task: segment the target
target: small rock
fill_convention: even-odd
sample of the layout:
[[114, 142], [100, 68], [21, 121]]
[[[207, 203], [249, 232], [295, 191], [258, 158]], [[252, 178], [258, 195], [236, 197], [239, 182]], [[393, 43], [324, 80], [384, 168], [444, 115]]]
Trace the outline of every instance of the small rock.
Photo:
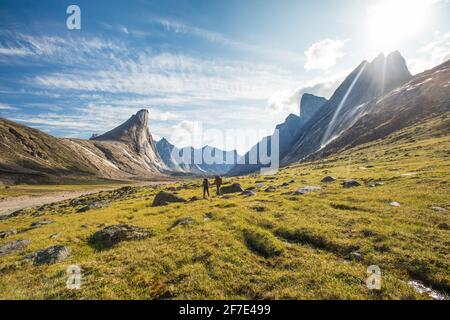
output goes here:
[[335, 181], [337, 180], [333, 177], [331, 176], [327, 176], [325, 177], [320, 181], [323, 183], [330, 183]]
[[191, 217], [184, 217], [182, 218], [178, 218], [171, 226], [168, 230], [170, 231], [171, 230], [180, 225], [183, 226], [193, 225], [197, 222]]
[[242, 192], [241, 195], [248, 197], [256, 196], [256, 193], [253, 191], [250, 190], [246, 190]]
[[32, 225], [29, 226], [34, 227], [38, 227], [46, 225], [53, 224], [54, 222], [50, 220], [45, 220], [43, 221], [36, 221], [30, 224]]
[[272, 186], [270, 186], [264, 191], [267, 192], [275, 192], [277, 190], [276, 187]]
[[281, 183], [280, 187], [285, 187], [289, 186], [289, 183], [286, 182], [282, 184]]
[[225, 194], [240, 193], [244, 191], [239, 183], [235, 183], [229, 186], [225, 186], [221, 188], [221, 194]]
[[94, 202], [82, 207], [77, 210], [77, 213], [81, 213], [86, 212], [92, 210], [104, 208], [106, 205], [106, 203], [102, 202]]
[[56, 245], [36, 252], [26, 256], [24, 259], [27, 260], [31, 260], [34, 266], [46, 264], [53, 264], [65, 260], [70, 254], [70, 248], [60, 245]]
[[89, 243], [99, 248], [109, 248], [115, 245], [120, 242], [125, 241], [134, 240], [138, 240], [146, 238], [150, 236], [150, 232], [142, 228], [124, 224], [119, 224], [106, 227], [94, 233], [89, 239]]
[[30, 242], [29, 240], [14, 240], [16, 241], [9, 242], [2, 246], [0, 246], [0, 257], [8, 254], [13, 252], [22, 250], [28, 246]]
[[301, 188], [294, 192], [294, 195], [304, 195], [308, 193], [317, 192], [321, 190], [323, 188], [319, 186], [306, 186], [308, 187]]
[[253, 191], [257, 189], [257, 187], [253, 186], [254, 187], [250, 187], [246, 189], [244, 190], [246, 191]]
[[[445, 212], [446, 210], [447, 209], [440, 207], [434, 206], [430, 208], [433, 210], [439, 212]], [[1, 239], [1, 235], [0, 237]]]
[[450, 229], [448, 224], [446, 223], [441, 223], [438, 225], [438, 229], [444, 230], [448, 230]]
[[355, 251], [356, 252], [351, 252], [350, 255], [349, 254], [351, 260], [362, 261], [362, 257], [363, 258], [361, 254], [360, 253]]
[[399, 207], [402, 205], [400, 203], [393, 201], [395, 202], [390, 202], [389, 205], [395, 207]]
[[190, 202], [194, 202], [202, 200], [201, 199], [201, 198], [197, 196], [194, 196], [190, 198], [189, 201]]
[[255, 189], [256, 188], [260, 189], [265, 187], [265, 184], [259, 183], [255, 185]]
[[214, 216], [215, 215], [211, 212], [209, 212], [205, 214], [205, 217], [209, 219], [212, 219]]
[[170, 203], [184, 203], [187, 201], [181, 197], [178, 196], [164, 191], [161, 191], [156, 195], [152, 205], [153, 207], [160, 206], [164, 206], [169, 204]]
[[225, 199], [231, 199], [234, 197], [229, 195], [225, 195], [220, 198]]
[[266, 208], [264, 207], [259, 206], [257, 207], [253, 207], [252, 209], [257, 212], [265, 212], [266, 210]]
[[61, 233], [57, 233], [53, 234], [49, 237], [52, 239], [56, 239], [60, 237], [61, 235]]
[[343, 187], [345, 188], [349, 188], [358, 187], [362, 185], [358, 182], [359, 181], [354, 180], [347, 180], [343, 182]]
[[378, 182], [374, 183], [372, 183], [368, 186], [372, 188], [383, 186], [385, 184]]
[[17, 230], [15, 229], [11, 229], [9, 230], [8, 230], [0, 232], [0, 239], [6, 238], [6, 237], [17, 234]]

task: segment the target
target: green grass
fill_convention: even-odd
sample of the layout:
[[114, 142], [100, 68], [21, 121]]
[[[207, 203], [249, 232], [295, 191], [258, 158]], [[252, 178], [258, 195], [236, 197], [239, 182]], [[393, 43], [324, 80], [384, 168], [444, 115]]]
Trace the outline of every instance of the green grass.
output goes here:
[[[0, 222], [0, 230], [27, 228], [34, 221], [48, 219], [56, 222], [0, 240], [0, 245], [16, 239], [28, 239], [32, 241], [26, 250], [0, 258], [0, 298], [7, 299], [297, 299], [428, 299], [408, 286], [407, 281], [415, 279], [444, 292], [450, 292], [449, 231], [438, 226], [449, 223], [450, 138], [446, 135], [433, 135], [426, 125], [415, 131], [415, 142], [410, 139], [407, 130], [392, 136], [382, 143], [374, 142], [319, 161], [296, 164], [283, 169], [269, 180], [257, 175], [225, 179], [227, 183], [240, 182], [245, 189], [264, 179], [266, 186], [277, 186], [292, 180], [296, 181], [270, 194], [258, 190], [256, 196], [248, 198], [236, 195], [229, 199], [214, 197], [208, 200], [158, 207], [151, 206], [155, 193], [168, 187], [161, 186], [136, 188], [136, 193], [110, 202], [105, 208], [79, 213], [65, 202]], [[103, 226], [124, 223], [150, 229], [152, 236], [144, 240], [123, 242], [108, 250], [97, 251], [88, 244], [89, 237]], [[35, 267], [17, 262], [26, 254], [56, 244], [68, 245], [72, 250], [71, 258], [55, 265]], [[72, 291], [66, 289], [66, 267], [71, 264], [82, 266], [82, 290]], [[373, 291], [366, 288], [367, 267], [376, 264], [382, 269], [382, 290]], [[192, 181], [189, 188], [180, 190], [179, 195], [187, 199], [193, 196], [201, 196], [200, 181]], [[323, 186], [322, 191], [294, 197], [291, 193], [302, 186]], [[362, 182], [363, 186], [345, 190], [339, 183], [350, 178]], [[325, 175], [333, 175], [338, 181], [328, 184], [320, 184]], [[190, 223], [174, 225], [178, 219], [189, 217]], [[351, 252], [361, 253], [361, 259], [351, 259]], [[104, 192], [98, 198], [109, 199], [112, 193]], [[432, 206], [447, 208], [445, 212], [433, 211]], [[382, 181], [382, 186], [372, 188], [367, 185]], [[400, 207], [389, 206], [392, 201], [400, 202]], [[56, 233], [62, 234], [56, 240], [49, 237]], [[33, 218], [32, 213], [42, 215]]]

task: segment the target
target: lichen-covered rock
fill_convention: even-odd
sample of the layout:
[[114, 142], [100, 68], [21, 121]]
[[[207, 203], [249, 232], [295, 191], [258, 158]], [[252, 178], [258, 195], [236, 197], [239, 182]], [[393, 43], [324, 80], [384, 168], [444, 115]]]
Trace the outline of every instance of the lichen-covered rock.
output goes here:
[[105, 248], [109, 248], [123, 241], [138, 240], [146, 238], [152, 234], [147, 230], [142, 228], [124, 224], [115, 225], [106, 227], [94, 233], [89, 239], [89, 243], [97, 248], [101, 249]]
[[54, 222], [50, 220], [44, 220], [42, 221], [38, 221], [32, 222], [30, 226], [34, 228], [46, 225], [53, 224]]
[[308, 193], [317, 192], [321, 190], [323, 188], [319, 186], [306, 186], [308, 187], [301, 188], [294, 192], [294, 195], [304, 195]]
[[335, 181], [337, 180], [333, 177], [331, 176], [327, 176], [325, 177], [320, 181], [323, 183], [330, 183]]
[[196, 221], [191, 217], [181, 217], [183, 218], [179, 218], [167, 229], [170, 230], [171, 230], [178, 226], [187, 226], [196, 224]]
[[14, 240], [16, 241], [9, 242], [2, 246], [0, 246], [0, 257], [11, 253], [13, 252], [22, 250], [28, 246], [30, 242], [29, 240]]
[[349, 188], [358, 187], [362, 185], [358, 182], [359, 181], [354, 180], [347, 180], [343, 182], [343, 187], [345, 188]]
[[183, 198], [179, 196], [163, 191], [161, 191], [156, 195], [152, 205], [153, 207], [160, 206], [168, 205], [170, 203], [183, 203], [187, 201]]
[[225, 194], [240, 193], [244, 191], [240, 184], [236, 183], [233, 184], [228, 186], [221, 187], [221, 194]]
[[52, 264], [60, 262], [64, 260], [69, 256], [71, 251], [68, 247], [60, 245], [55, 245], [57, 246], [52, 246], [41, 250], [26, 256], [24, 259], [27, 260], [31, 260], [34, 266], [48, 264]]

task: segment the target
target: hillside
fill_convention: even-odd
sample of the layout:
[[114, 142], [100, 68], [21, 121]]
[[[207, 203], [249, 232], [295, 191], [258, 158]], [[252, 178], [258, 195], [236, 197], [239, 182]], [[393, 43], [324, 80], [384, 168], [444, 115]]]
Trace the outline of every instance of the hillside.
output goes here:
[[[226, 179], [227, 183], [238, 182], [245, 188], [251, 188], [255, 194], [249, 197], [238, 194], [159, 207], [151, 207], [155, 194], [164, 189], [186, 199], [201, 195], [199, 180], [168, 187], [159, 186], [125, 189], [119, 192], [106, 192], [19, 213], [17, 217], [2, 220], [1, 232], [9, 231], [0, 242], [0, 247], [17, 240], [30, 240], [23, 248], [3, 256], [0, 260], [0, 298], [67, 299], [383, 299], [430, 299], [429, 295], [417, 292], [417, 281], [442, 293], [450, 293], [449, 225], [450, 137], [442, 130], [449, 127], [450, 113], [446, 112], [439, 117], [434, 117], [389, 135], [383, 139], [364, 144], [321, 160], [292, 165], [281, 170], [277, 175], [263, 178], [256, 176]], [[100, 249], [91, 243], [92, 235], [106, 226], [125, 224], [145, 229], [144, 239], [121, 242], [111, 248]], [[23, 259], [32, 252], [56, 245], [70, 247], [70, 253], [66, 259], [55, 264], [35, 266]], [[72, 291], [66, 289], [66, 269], [71, 263], [82, 267], [82, 285], [80, 290]], [[368, 266], [376, 264], [382, 269], [382, 291], [367, 290], [366, 283]], [[362, 186], [344, 189], [340, 183], [347, 179], [356, 179]], [[294, 191], [307, 186], [321, 186], [313, 192], [295, 196]], [[44, 220], [54, 222], [30, 228], [31, 223]], [[338, 180], [330, 183], [320, 182], [326, 176], [332, 176]], [[264, 191], [271, 185], [275, 187], [271, 192]], [[88, 211], [83, 208], [90, 203]]]
[[164, 178], [166, 169], [156, 152], [156, 148], [148, 129], [148, 110], [141, 110], [126, 122], [117, 128], [93, 140], [71, 139], [62, 139], [56, 138], [37, 130], [0, 118], [0, 182], [8, 184], [19, 183], [56, 183], [63, 179], [82, 180], [88, 180], [100, 178], [107, 179], [124, 180], [137, 179], [142, 180], [160, 178]]

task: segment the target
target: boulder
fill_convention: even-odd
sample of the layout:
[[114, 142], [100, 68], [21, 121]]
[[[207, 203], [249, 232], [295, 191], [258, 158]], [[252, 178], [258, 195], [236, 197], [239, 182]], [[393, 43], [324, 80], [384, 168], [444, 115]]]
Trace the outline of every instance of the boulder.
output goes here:
[[256, 196], [256, 193], [254, 191], [250, 190], [246, 190], [242, 192], [241, 195], [248, 197]]
[[160, 191], [155, 197], [152, 205], [153, 207], [160, 206], [164, 206], [169, 204], [170, 203], [184, 203], [187, 201], [186, 200], [179, 196], [178, 196], [164, 191]]
[[327, 176], [325, 177], [320, 181], [323, 183], [331, 183], [337, 180], [333, 177], [331, 176]]
[[294, 195], [304, 195], [308, 193], [317, 192], [321, 190], [323, 188], [319, 186], [306, 186], [308, 187], [301, 188], [294, 192]]
[[241, 186], [240, 184], [236, 183], [233, 184], [228, 186], [221, 187], [221, 194], [225, 194], [240, 193], [244, 191]]
[[123, 224], [119, 224], [106, 227], [96, 232], [90, 237], [89, 242], [92, 245], [100, 249], [109, 248], [123, 241], [138, 240], [146, 238], [150, 236], [150, 232], [145, 229], [129, 225]]
[[70, 254], [70, 248], [60, 245], [55, 245], [57, 246], [52, 246], [42, 250], [36, 252], [26, 256], [23, 260], [32, 260], [33, 265], [37, 266], [47, 264], [52, 264], [60, 262], [66, 259]]
[[14, 240], [16, 241], [9, 242], [2, 246], [0, 246], [0, 257], [11, 253], [16, 251], [20, 251], [27, 247], [29, 245], [30, 241], [28, 240]]
[[343, 187], [345, 188], [349, 188], [358, 187], [362, 185], [358, 182], [359, 181], [354, 180], [347, 180], [343, 182]]

